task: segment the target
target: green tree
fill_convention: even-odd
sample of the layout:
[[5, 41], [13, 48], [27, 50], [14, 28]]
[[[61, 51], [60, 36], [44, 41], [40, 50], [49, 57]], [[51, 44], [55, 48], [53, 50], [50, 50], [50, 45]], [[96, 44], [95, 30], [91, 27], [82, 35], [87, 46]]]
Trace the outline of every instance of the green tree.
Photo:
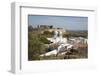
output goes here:
[[[43, 44], [43, 41], [45, 41], [45, 40], [38, 37], [36, 35], [33, 35], [32, 33], [29, 33], [29, 36], [28, 37], [29, 39], [28, 39], [28, 58], [29, 60], [39, 60], [40, 59], [40, 54], [42, 54], [45, 53], [47, 47], [45, 46], [45, 44], [44, 44], [45, 42]], [[42, 40], [44, 40], [42, 41]]]
[[31, 31], [33, 31], [33, 27], [30, 25], [29, 27], [28, 25], [28, 29], [29, 33]]

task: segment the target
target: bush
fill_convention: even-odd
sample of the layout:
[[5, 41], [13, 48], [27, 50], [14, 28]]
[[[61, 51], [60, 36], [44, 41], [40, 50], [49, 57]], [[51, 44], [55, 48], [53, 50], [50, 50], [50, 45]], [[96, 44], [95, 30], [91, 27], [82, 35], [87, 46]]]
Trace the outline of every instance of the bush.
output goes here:
[[47, 39], [47, 38], [42, 36], [42, 37], [39, 38], [39, 39], [42, 43], [47, 44], [52, 43], [48, 40]]
[[28, 35], [28, 59], [31, 60], [39, 60], [40, 53], [41, 54], [42, 54], [46, 52], [47, 50], [47, 46], [44, 44], [49, 44], [51, 42], [45, 38], [47, 37], [41, 36], [40, 34], [36, 34], [34, 33], [33, 35], [33, 32], [29, 32]]

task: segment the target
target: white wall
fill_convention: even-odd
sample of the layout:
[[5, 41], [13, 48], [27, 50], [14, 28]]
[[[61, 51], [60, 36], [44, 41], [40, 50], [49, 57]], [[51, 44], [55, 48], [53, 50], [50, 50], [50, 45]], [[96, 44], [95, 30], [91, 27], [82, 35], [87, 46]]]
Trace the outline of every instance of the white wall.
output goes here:
[[[12, 76], [14, 75], [8, 72], [8, 71], [10, 68], [10, 57], [11, 53], [10, 55], [11, 51], [11, 39], [10, 41], [11, 37], [10, 38], [11, 34], [11, 12], [10, 3], [14, 1], [21, 2], [26, 2], [30, 3], [32, 2], [37, 5], [37, 4], [40, 5], [49, 6], [47, 7], [52, 6], [63, 7], [68, 5], [85, 6], [93, 6], [97, 7], [98, 11], [96, 12], [98, 13], [97, 16], [97, 24], [100, 25], [100, 21], [99, 23], [100, 17], [100, 1], [98, 0], [1, 0], [0, 3], [0, 11], [1, 9], [0, 14], [0, 36], [1, 34], [0, 39], [0, 76]], [[99, 67], [100, 61], [99, 57], [97, 60], [98, 62], [97, 61], [97, 66], [99, 69], [99, 70], [97, 69], [86, 70], [84, 69], [75, 69], [67, 71], [56, 73], [58, 72], [49, 73], [33, 74], [29, 74], [31, 76], [31, 75], [38, 76], [56, 76], [54, 75], [61, 76], [77, 76], [75, 75], [80, 76], [80, 75], [83, 76], [88, 76], [90, 75], [95, 76], [99, 76], [98, 73], [98, 71], [100, 71], [100, 65]], [[97, 33], [97, 37], [98, 35], [96, 42], [97, 40], [97, 44], [98, 43], [96, 48], [97, 48], [96, 52], [98, 52], [96, 53], [98, 54], [93, 56], [100, 57], [99, 54], [100, 52], [99, 47], [100, 35], [99, 37], [100, 33], [100, 26], [96, 26], [98, 31]], [[28, 76], [28, 74], [25, 75], [25, 74], [23, 75]]]

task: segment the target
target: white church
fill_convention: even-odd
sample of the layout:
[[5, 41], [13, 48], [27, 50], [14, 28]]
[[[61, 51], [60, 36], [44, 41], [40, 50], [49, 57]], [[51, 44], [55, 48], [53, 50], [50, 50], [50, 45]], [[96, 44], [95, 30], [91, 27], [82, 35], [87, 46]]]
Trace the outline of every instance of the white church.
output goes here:
[[54, 54], [56, 55], [58, 53], [64, 50], [64, 49], [66, 46], [68, 50], [69, 49], [73, 47], [73, 45], [67, 43], [67, 38], [63, 38], [62, 32], [60, 31], [55, 31], [54, 34], [55, 35], [51, 38], [46, 38], [52, 42], [52, 44], [56, 44], [55, 43], [59, 44], [58, 48], [56, 49], [41, 55], [41, 56], [45, 56], [43, 55], [48, 56]]

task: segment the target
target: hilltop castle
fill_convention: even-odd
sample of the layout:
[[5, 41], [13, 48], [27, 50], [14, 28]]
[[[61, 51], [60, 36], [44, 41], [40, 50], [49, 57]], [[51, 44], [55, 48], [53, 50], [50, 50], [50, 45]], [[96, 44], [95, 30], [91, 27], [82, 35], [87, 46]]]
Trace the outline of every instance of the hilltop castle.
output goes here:
[[66, 32], [66, 30], [62, 28], [54, 28], [53, 25], [38, 25], [37, 28], [41, 30], [43, 31], [41, 32], [47, 31], [52, 32], [56, 31], [64, 33]]

